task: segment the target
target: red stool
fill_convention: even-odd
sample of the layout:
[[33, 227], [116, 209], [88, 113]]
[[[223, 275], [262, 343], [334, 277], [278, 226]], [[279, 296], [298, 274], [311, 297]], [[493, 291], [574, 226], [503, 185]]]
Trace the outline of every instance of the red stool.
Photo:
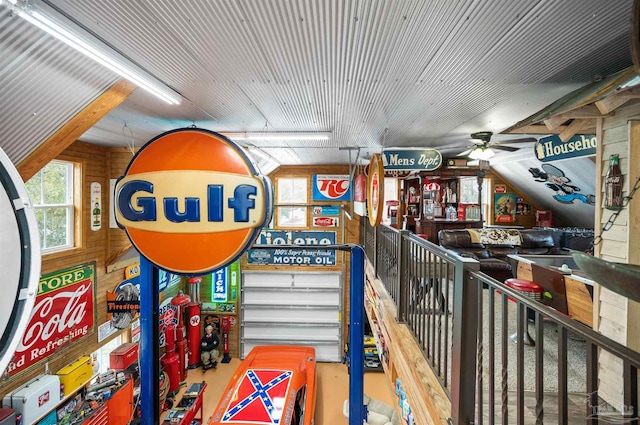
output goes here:
[[[542, 299], [544, 290], [542, 286], [535, 282], [527, 280], [515, 278], [510, 278], [504, 281], [505, 285], [525, 296], [539, 301]], [[522, 336], [522, 340], [525, 345], [535, 346], [535, 342], [529, 334], [527, 320], [528, 322], [528, 309], [525, 305], [525, 313], [523, 318], [524, 322], [524, 335]], [[517, 331], [509, 337], [514, 342], [518, 341], [518, 336]]]

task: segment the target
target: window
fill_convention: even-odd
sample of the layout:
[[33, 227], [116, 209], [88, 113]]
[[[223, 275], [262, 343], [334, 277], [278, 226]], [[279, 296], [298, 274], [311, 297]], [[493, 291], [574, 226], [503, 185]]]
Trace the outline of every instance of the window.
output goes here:
[[52, 161], [26, 183], [26, 187], [34, 206], [36, 217], [39, 227], [40, 242], [42, 254], [73, 248], [74, 244], [74, 164], [70, 162], [58, 161]]
[[[459, 181], [460, 197], [459, 202], [465, 204], [478, 204], [478, 186], [476, 177], [469, 177], [467, 178], [461, 178]], [[488, 201], [489, 197], [489, 191], [491, 187], [491, 182], [489, 178], [484, 178], [482, 186], [482, 216], [485, 221], [487, 219], [490, 206]]]
[[298, 207], [277, 207], [276, 214], [276, 225], [282, 227], [307, 227], [307, 208], [303, 205], [307, 203], [307, 193], [308, 183], [307, 178], [277, 178], [277, 204], [301, 204], [304, 206]]
[[92, 358], [94, 366], [97, 370], [97, 373], [103, 373], [108, 371], [110, 367], [110, 353], [121, 345], [123, 341], [122, 335], [119, 335], [113, 339], [100, 347], [99, 349], [92, 353]]

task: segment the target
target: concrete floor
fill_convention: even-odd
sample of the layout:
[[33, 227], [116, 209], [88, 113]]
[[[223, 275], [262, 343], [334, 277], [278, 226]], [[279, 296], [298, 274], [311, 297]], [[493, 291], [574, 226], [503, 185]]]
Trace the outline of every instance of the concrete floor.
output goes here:
[[[348, 398], [349, 378], [346, 365], [339, 363], [318, 363], [316, 368], [318, 380], [315, 420], [315, 425], [348, 425], [348, 421], [343, 415], [343, 402]], [[204, 424], [206, 424], [217, 404], [229, 380], [241, 361], [234, 358], [227, 364], [218, 364], [217, 369], [211, 369], [203, 373], [199, 368], [188, 371], [186, 383], [207, 381], [204, 398]], [[384, 373], [380, 372], [366, 372], [364, 376], [364, 384], [365, 394], [392, 406], [395, 401], [395, 396], [391, 389]], [[183, 386], [176, 398], [176, 403], [179, 399], [186, 386]]]

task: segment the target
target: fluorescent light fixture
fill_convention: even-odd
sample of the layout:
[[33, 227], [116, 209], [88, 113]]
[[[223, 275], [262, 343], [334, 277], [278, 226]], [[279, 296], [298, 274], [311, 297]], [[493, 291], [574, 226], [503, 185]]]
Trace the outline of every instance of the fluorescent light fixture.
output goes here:
[[327, 132], [226, 132], [222, 134], [232, 140], [241, 141], [256, 141], [260, 140], [265, 141], [285, 141], [308, 140], [328, 140], [331, 133]]
[[495, 155], [495, 154], [496, 153], [489, 148], [478, 147], [473, 150], [473, 151], [469, 153], [468, 157], [472, 159], [484, 160], [488, 160], [489, 159]]
[[166, 102], [170, 104], [181, 104], [181, 96], [144, 70], [115, 51], [105, 43], [101, 41], [65, 16], [41, 1], [27, 2], [24, 6], [14, 6], [14, 11], [22, 18], [93, 60], [131, 82]]

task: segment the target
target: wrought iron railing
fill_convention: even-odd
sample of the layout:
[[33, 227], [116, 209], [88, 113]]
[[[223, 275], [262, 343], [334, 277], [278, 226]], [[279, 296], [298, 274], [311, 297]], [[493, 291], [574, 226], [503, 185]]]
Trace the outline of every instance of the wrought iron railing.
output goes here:
[[[638, 423], [638, 388], [637, 371], [640, 366], [640, 354], [535, 300], [528, 298], [480, 272], [477, 261], [460, 257], [412, 234], [383, 225], [373, 228], [366, 221], [361, 238], [370, 260], [374, 257], [376, 273], [397, 306], [397, 320], [405, 323], [451, 401], [451, 423], [460, 424], [555, 423]], [[619, 364], [620, 380], [619, 399], [600, 391], [598, 359], [604, 356]], [[526, 330], [532, 330], [535, 345], [527, 346], [522, 338]]]

